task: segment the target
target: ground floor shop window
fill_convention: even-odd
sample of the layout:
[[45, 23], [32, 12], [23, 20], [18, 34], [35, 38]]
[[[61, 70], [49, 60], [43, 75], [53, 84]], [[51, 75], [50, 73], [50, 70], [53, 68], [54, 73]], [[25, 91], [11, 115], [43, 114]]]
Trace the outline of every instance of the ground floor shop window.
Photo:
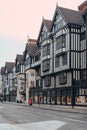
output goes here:
[[72, 97], [71, 96], [67, 96], [67, 104], [71, 104], [72, 102]]
[[38, 94], [39, 93], [35, 92], [34, 99], [34, 103], [38, 103]]
[[78, 105], [87, 105], [87, 88], [75, 88], [75, 104]]
[[60, 104], [60, 91], [57, 91], [57, 97], [56, 98], [57, 104]]
[[60, 104], [60, 96], [57, 96], [57, 104]]
[[87, 105], [87, 96], [76, 96], [75, 98], [75, 102], [77, 105], [81, 105], [79, 104], [83, 105]]
[[47, 104], [50, 104], [50, 91], [47, 91]]
[[55, 91], [51, 91], [51, 95], [50, 96], [51, 100], [51, 104], [55, 104]]
[[47, 93], [48, 92], [44, 91], [43, 96], [43, 103], [46, 104], [47, 103], [46, 99], [47, 100], [46, 98], [47, 96]]
[[50, 104], [50, 97], [47, 97], [47, 104]]
[[43, 103], [43, 93], [41, 92], [39, 92], [39, 103]]
[[66, 97], [64, 95], [62, 98], [62, 104], [66, 104]]
[[44, 104], [46, 104], [46, 95], [44, 98]]
[[71, 104], [72, 102], [72, 90], [70, 89], [66, 91], [67, 95], [66, 93], [67, 97], [67, 104]]

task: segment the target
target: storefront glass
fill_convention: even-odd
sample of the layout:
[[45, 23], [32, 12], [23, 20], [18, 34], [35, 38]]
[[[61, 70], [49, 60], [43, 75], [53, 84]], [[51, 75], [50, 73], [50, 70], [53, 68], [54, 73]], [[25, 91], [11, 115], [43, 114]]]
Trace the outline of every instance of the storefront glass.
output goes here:
[[67, 90], [67, 104], [71, 104], [72, 102], [72, 91], [71, 90]]
[[47, 104], [50, 104], [50, 91], [47, 91]]
[[42, 105], [43, 101], [43, 93], [41, 92], [39, 92], [39, 103], [41, 103]]
[[34, 99], [34, 103], [38, 103], [38, 94], [39, 93], [35, 92]]
[[80, 88], [76, 89], [75, 93], [76, 91], [75, 100], [75, 104], [78, 105], [87, 105], [87, 88]]
[[51, 104], [55, 104], [55, 91], [51, 91]]
[[60, 91], [57, 91], [57, 104], [60, 104]]

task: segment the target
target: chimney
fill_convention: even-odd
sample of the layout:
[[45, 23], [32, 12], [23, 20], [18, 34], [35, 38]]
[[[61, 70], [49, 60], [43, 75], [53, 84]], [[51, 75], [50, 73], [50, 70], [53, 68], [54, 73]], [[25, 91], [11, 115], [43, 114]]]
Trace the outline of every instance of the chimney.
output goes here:
[[78, 6], [78, 10], [82, 13], [87, 9], [87, 0], [85, 1], [80, 5]]

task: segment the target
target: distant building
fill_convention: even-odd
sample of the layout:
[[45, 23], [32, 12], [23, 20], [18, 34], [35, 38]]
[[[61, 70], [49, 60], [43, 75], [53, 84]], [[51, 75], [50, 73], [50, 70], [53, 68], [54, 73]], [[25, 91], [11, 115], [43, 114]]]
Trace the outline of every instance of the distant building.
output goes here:
[[0, 98], [2, 95], [2, 80], [1, 69], [0, 72]]
[[15, 74], [14, 83], [16, 83], [17, 87], [17, 95], [16, 100], [19, 102], [24, 102], [25, 101], [26, 93], [25, 79], [25, 75], [24, 66], [24, 55], [17, 54], [15, 61]]
[[28, 104], [29, 96], [29, 91], [30, 87], [34, 87], [35, 85], [35, 80], [36, 82], [35, 77], [36, 76], [35, 73], [36, 72], [33, 68], [32, 70], [31, 64], [33, 59], [32, 58], [33, 55], [36, 51], [36, 40], [34, 39], [28, 39], [28, 43], [26, 45], [24, 53], [24, 57], [25, 69], [26, 85], [26, 101]]

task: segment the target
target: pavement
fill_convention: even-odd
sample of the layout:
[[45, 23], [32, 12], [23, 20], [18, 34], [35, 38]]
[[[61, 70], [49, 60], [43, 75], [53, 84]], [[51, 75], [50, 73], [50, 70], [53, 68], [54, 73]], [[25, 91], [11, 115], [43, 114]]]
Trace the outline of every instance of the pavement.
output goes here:
[[22, 103], [10, 102], [4, 102], [6, 103], [10, 103], [14, 104], [19, 105], [30, 107], [34, 107], [37, 108], [50, 110], [57, 111], [67, 112], [74, 113], [87, 114], [87, 108], [85, 105], [84, 107], [78, 106], [74, 106], [72, 109], [72, 106], [68, 106], [56, 105], [40, 104], [34, 104], [30, 105], [26, 103]]

